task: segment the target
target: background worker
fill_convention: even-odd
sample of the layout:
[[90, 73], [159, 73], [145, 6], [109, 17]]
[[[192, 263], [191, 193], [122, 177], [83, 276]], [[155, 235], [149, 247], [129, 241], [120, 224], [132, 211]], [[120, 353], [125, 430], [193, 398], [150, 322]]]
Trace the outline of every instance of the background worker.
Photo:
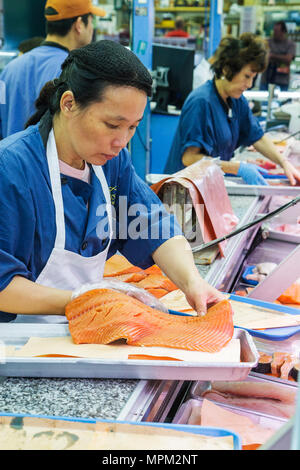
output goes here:
[[287, 28], [284, 21], [280, 21], [274, 24], [273, 35], [268, 41], [270, 51], [269, 54], [269, 62], [267, 67], [261, 78], [260, 89], [263, 90], [267, 90], [269, 84], [274, 84], [280, 87], [281, 91], [285, 91], [288, 90], [290, 77], [290, 64], [294, 58], [296, 53], [296, 44], [287, 37]]
[[[206, 305], [222, 300], [224, 296], [202, 279], [195, 265], [191, 248], [174, 219], [148, 185], [137, 176], [132, 165], [130, 155], [126, 147], [143, 117], [148, 98], [152, 91], [152, 79], [150, 73], [133, 52], [113, 41], [100, 41], [72, 51], [62, 66], [61, 77], [46, 83], [37, 101], [37, 111], [31, 118], [27, 129], [0, 142], [0, 252], [1, 258], [0, 281], [0, 308], [2, 321], [11, 321], [14, 317], [31, 316], [30, 321], [67, 321], [63, 313], [74, 289], [101, 281], [106, 259], [119, 251], [132, 263], [142, 268], [157, 264], [162, 270], [185, 294], [192, 307], [200, 314], [206, 311]], [[142, 232], [132, 234], [132, 226], [136, 221], [133, 213], [138, 210], [137, 220]]]
[[175, 21], [175, 29], [166, 33], [165, 36], [166, 37], [180, 37], [187, 38], [190, 36], [189, 35], [185, 30], [185, 22], [183, 18], [181, 17], [177, 17]]
[[34, 103], [39, 95], [41, 89], [46, 82], [58, 76], [61, 71], [61, 65], [67, 57], [69, 51], [83, 46], [91, 42], [93, 33], [93, 15], [104, 16], [105, 12], [101, 9], [93, 6], [91, 0], [47, 0], [45, 7], [46, 29], [47, 35], [40, 47], [35, 48], [12, 61], [6, 66], [0, 76], [0, 80], [5, 84], [5, 100], [0, 105], [0, 137], [4, 138], [16, 132], [23, 130], [26, 122], [34, 111]]
[[253, 115], [243, 94], [251, 86], [256, 74], [264, 70], [267, 62], [267, 46], [263, 40], [250, 33], [244, 33], [239, 39], [230, 37], [222, 39], [215, 55], [215, 59], [212, 65], [214, 72], [214, 78], [190, 93], [183, 106], [179, 122], [164, 171], [169, 174], [176, 172], [192, 164], [206, 156], [214, 158], [221, 157], [221, 169], [226, 173], [239, 175], [247, 184], [266, 184], [259, 168], [254, 164], [236, 161], [231, 161], [237, 148], [241, 146], [248, 146], [253, 145], [258, 152], [282, 167], [292, 184], [296, 184], [296, 180], [300, 181], [300, 174], [278, 151], [270, 139], [265, 135], [257, 120]]

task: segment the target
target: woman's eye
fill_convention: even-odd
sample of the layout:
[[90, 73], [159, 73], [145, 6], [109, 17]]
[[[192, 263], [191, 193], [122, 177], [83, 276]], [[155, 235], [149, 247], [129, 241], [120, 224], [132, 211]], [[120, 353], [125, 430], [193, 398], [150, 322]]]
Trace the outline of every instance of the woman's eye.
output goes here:
[[117, 129], [118, 127], [119, 126], [108, 123], [105, 123], [108, 128], [113, 129]]

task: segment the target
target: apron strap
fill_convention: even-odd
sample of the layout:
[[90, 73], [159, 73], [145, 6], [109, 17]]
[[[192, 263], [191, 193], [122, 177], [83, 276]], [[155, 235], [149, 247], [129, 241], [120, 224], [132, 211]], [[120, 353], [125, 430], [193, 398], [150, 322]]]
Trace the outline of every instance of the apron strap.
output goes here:
[[51, 185], [53, 198], [55, 207], [56, 227], [56, 233], [55, 248], [65, 249], [65, 228], [64, 211], [62, 194], [60, 174], [58, 157], [54, 133], [53, 128], [52, 128], [49, 134], [47, 145], [47, 158]]

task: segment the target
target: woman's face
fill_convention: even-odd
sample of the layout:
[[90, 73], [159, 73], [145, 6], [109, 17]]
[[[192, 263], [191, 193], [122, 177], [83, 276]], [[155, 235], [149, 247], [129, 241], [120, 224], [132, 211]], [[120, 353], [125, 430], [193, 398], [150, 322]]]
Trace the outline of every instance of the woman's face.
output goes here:
[[252, 87], [253, 80], [258, 72], [254, 72], [250, 64], [248, 64], [241, 69], [233, 78], [231, 81], [224, 79], [224, 91], [228, 97], [237, 99], [241, 96], [243, 92]]
[[103, 165], [110, 160], [119, 154], [133, 136], [138, 125], [142, 119], [147, 100], [146, 93], [133, 87], [126, 87], [110, 86], [105, 89], [103, 97], [101, 102], [96, 102], [83, 109], [78, 108], [73, 98], [72, 107], [72, 111], [68, 116], [66, 123], [67, 127], [65, 136], [68, 141], [68, 158], [72, 161], [80, 161], [84, 160], [91, 164], [98, 165]]

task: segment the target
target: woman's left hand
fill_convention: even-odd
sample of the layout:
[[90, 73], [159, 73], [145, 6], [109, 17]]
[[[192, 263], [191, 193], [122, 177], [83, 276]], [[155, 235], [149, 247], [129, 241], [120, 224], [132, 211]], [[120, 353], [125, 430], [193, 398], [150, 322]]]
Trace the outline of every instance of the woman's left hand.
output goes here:
[[278, 165], [282, 167], [292, 186], [294, 186], [298, 183], [300, 183], [300, 171], [295, 168], [285, 157], [281, 155], [272, 140], [265, 134], [261, 139], [254, 143], [253, 145], [257, 152], [259, 152], [266, 157]]
[[288, 160], [284, 159], [281, 163], [281, 165], [283, 169], [291, 184], [291, 185], [295, 186], [298, 183], [300, 183], [300, 171], [295, 168], [292, 163], [291, 164]]
[[171, 238], [158, 247], [152, 255], [153, 260], [161, 269], [164, 273], [185, 295], [187, 300], [193, 309], [197, 312], [198, 316], [205, 315], [208, 306], [218, 303], [226, 298], [223, 294], [213, 287], [202, 278], [195, 264], [192, 251], [190, 245], [182, 235]]
[[206, 314], [207, 310], [207, 307], [211, 306], [227, 298], [226, 296], [206, 282], [206, 281], [199, 276], [193, 283], [185, 292], [187, 300], [193, 309], [197, 312], [198, 316], [202, 316]]

